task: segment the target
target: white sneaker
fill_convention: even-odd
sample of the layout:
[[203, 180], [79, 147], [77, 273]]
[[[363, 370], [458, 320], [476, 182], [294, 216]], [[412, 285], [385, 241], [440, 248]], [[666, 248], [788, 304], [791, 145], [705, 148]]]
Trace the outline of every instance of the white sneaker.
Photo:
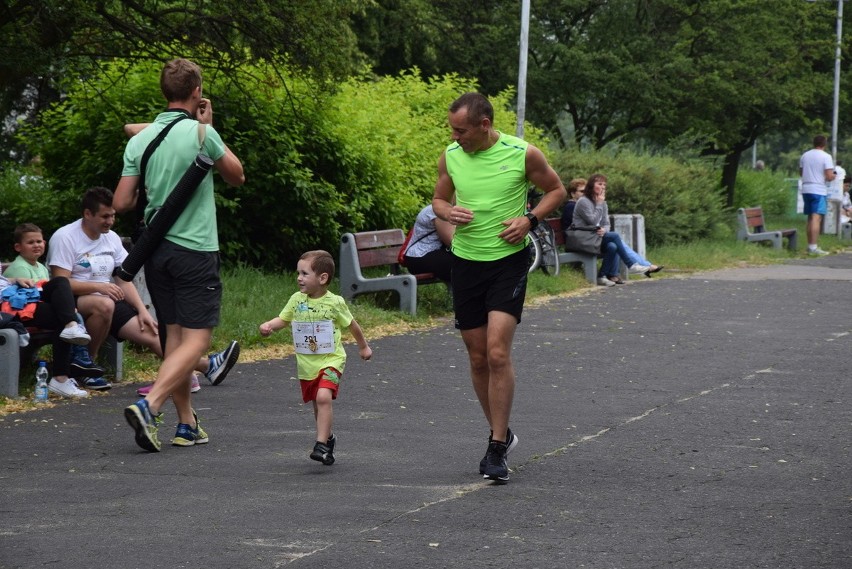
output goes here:
[[54, 376], [48, 384], [49, 391], [53, 392], [61, 396], [71, 398], [85, 398], [89, 396], [87, 391], [79, 389], [75, 379], [70, 378], [64, 382], [60, 382]]
[[648, 265], [642, 265], [638, 263], [629, 266], [628, 270], [630, 274], [644, 274], [650, 271], [652, 267]]
[[83, 326], [76, 322], [71, 326], [64, 328], [60, 334], [60, 339], [69, 343], [79, 345], [87, 345], [91, 339], [84, 326]]
[[597, 279], [597, 283], [598, 285], [608, 287], [615, 286], [616, 283], [607, 278], [602, 276]]
[[829, 253], [817, 247], [817, 248], [808, 251], [810, 255], [818, 256], [822, 256], [829, 255]]
[[201, 390], [201, 386], [200, 384], [199, 377], [197, 374], [193, 373], [191, 383], [191, 393], [195, 393]]

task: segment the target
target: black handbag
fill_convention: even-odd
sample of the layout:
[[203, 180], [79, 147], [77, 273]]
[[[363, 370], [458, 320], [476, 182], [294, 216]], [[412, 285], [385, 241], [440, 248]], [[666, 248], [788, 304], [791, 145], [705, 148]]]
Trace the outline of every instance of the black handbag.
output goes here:
[[597, 234], [598, 227], [594, 226], [576, 226], [572, 224], [569, 228], [564, 231], [565, 237], [565, 251], [589, 254], [599, 256], [601, 248], [602, 236]]

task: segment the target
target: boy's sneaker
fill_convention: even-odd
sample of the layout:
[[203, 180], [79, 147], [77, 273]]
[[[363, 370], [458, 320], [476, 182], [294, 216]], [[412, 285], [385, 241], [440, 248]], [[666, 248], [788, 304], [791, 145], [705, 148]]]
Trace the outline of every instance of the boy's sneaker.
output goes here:
[[75, 344], [72, 348], [72, 360], [70, 366], [70, 374], [74, 377], [101, 377], [106, 373], [105, 369], [95, 364], [92, 360], [86, 347]]
[[[506, 455], [513, 450], [518, 443], [519, 439], [509, 428], [507, 431], [507, 446]], [[488, 450], [487, 448], [486, 454], [480, 462], [479, 474], [485, 475], [485, 469], [487, 461]], [[489, 448], [492, 442], [492, 436], [490, 435], [488, 441]]]
[[195, 430], [187, 424], [179, 424], [174, 438], [172, 441], [173, 446], [192, 446], [198, 444], [204, 444], [209, 442], [209, 438], [207, 434], [201, 426], [197, 415], [193, 409], [193, 414], [196, 424]]
[[112, 388], [112, 384], [108, 382], [102, 377], [92, 378], [91, 377], [83, 380], [83, 385], [86, 389], [99, 390], [108, 390]]
[[145, 450], [151, 452], [159, 452], [161, 448], [161, 444], [157, 436], [159, 421], [159, 415], [155, 418], [151, 413], [146, 400], [142, 399], [129, 406], [123, 412], [128, 423], [135, 431], [135, 440], [138, 445]]
[[64, 382], [60, 382], [55, 378], [51, 378], [48, 384], [49, 391], [68, 398], [85, 398], [89, 396], [88, 392], [79, 388], [75, 379], [71, 378], [68, 379]]
[[236, 363], [240, 354], [240, 347], [237, 341], [231, 341], [228, 347], [222, 352], [209, 355], [209, 368], [205, 376], [212, 385], [218, 385], [224, 380], [231, 369]]
[[829, 255], [829, 253], [817, 247], [817, 248], [813, 249], [809, 249], [808, 253], [811, 255], [816, 256], [822, 256]]
[[310, 455], [310, 459], [321, 462], [325, 465], [330, 465], [334, 463], [335, 459], [333, 455], [333, 446], [336, 439], [332, 436], [327, 442], [332, 444], [330, 445], [321, 443], [317, 441]]
[[494, 481], [499, 484], [505, 484], [509, 479], [509, 473], [507, 463], [506, 455], [508, 451], [508, 444], [495, 441], [492, 441], [489, 445], [488, 451], [485, 458], [486, 461], [483, 478]]
[[62, 330], [59, 337], [66, 342], [77, 345], [87, 345], [91, 339], [84, 326], [76, 322], [71, 326], [67, 327]]

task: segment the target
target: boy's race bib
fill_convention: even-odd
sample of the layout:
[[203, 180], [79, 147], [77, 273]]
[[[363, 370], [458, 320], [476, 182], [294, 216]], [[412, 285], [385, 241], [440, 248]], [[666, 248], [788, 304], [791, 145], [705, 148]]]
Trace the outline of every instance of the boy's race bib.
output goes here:
[[328, 320], [313, 322], [293, 322], [291, 326], [296, 353], [305, 354], [322, 354], [333, 353], [335, 348], [334, 337], [334, 326], [332, 321]]

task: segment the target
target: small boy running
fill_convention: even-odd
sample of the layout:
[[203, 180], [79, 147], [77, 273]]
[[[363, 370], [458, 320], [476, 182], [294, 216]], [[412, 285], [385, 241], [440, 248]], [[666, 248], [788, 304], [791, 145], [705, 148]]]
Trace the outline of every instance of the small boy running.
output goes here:
[[311, 459], [330, 465], [336, 461], [333, 454], [336, 438], [332, 431], [332, 401], [336, 399], [347, 356], [341, 342], [341, 327], [348, 327], [358, 345], [360, 357], [365, 360], [371, 359], [372, 352], [359, 325], [352, 316], [343, 298], [327, 291], [335, 270], [334, 260], [328, 252], [321, 250], [305, 252], [297, 263], [297, 280], [299, 291], [292, 295], [279, 316], [260, 325], [259, 330], [264, 337], [287, 326], [291, 326], [296, 353], [297, 367], [304, 402], [313, 401], [317, 432], [317, 441], [310, 455]]

